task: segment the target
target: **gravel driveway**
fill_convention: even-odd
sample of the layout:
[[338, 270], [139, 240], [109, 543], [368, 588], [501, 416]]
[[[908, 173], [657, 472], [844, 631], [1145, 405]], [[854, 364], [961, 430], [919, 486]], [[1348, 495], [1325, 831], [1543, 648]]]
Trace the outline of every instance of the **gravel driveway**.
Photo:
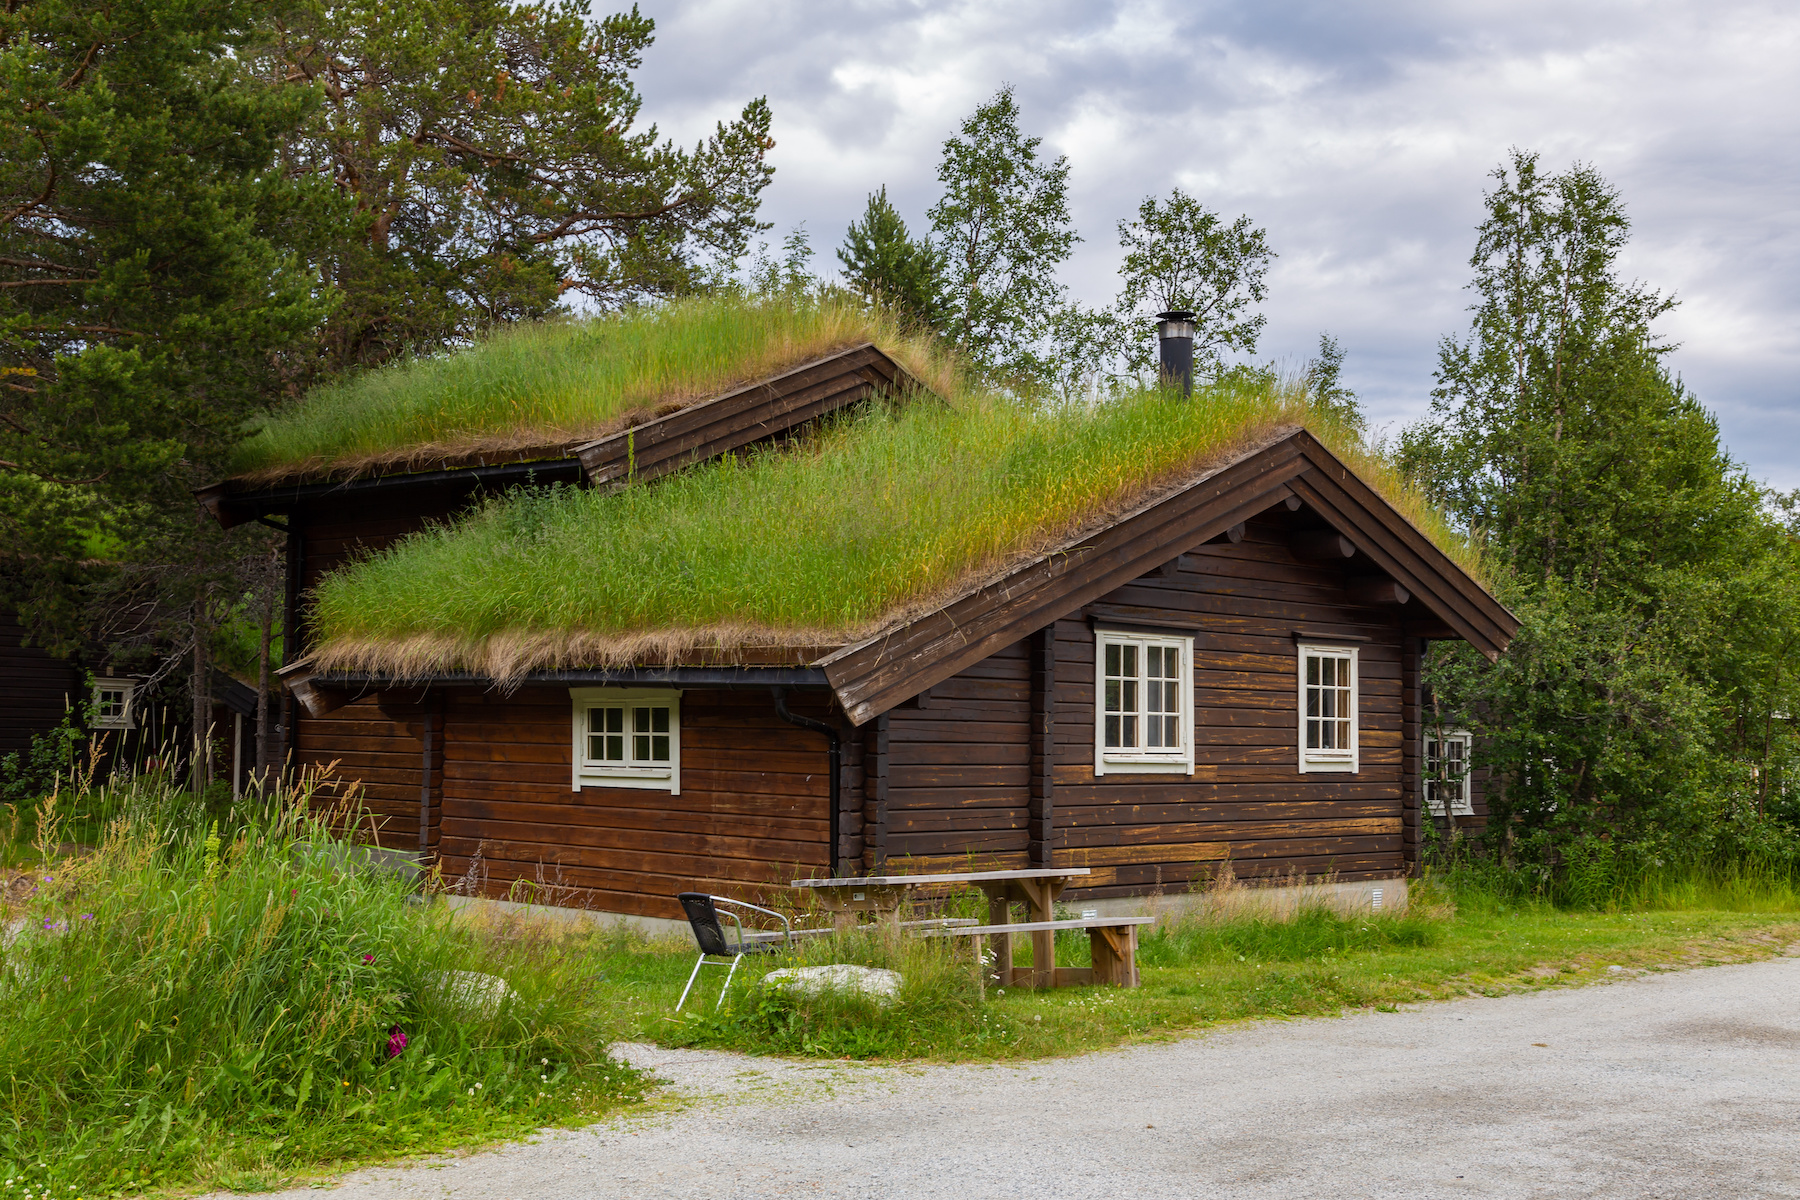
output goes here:
[[360, 1171], [343, 1179], [335, 1194], [358, 1200], [707, 1197], [1005, 1197], [1800, 1196], [1800, 958], [1630, 978], [1600, 986], [1435, 1004], [1403, 1012], [1245, 1025], [1176, 1042], [1017, 1067], [808, 1065], [634, 1045], [625, 1052], [692, 1100], [682, 1111], [627, 1119], [445, 1163]]

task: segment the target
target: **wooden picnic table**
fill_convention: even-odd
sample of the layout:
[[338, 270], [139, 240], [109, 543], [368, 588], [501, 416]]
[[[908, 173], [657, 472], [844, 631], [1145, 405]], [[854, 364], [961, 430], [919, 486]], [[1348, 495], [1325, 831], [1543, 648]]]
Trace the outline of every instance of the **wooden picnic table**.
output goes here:
[[[1072, 880], [1091, 874], [1089, 867], [1066, 867], [907, 875], [898, 875], [792, 880], [792, 888], [813, 890], [822, 906], [832, 911], [839, 929], [853, 926], [859, 912], [867, 911], [898, 926], [899, 907], [919, 889], [936, 885], [970, 885], [981, 889], [988, 898], [989, 926], [1011, 925], [1010, 906], [1015, 902], [1025, 903], [1031, 915], [1028, 924], [1039, 925], [1053, 921], [1055, 901]], [[996, 954], [995, 973], [1002, 986], [1021, 981], [1033, 986], [1055, 986], [1054, 929], [1029, 929], [1033, 942], [1034, 969], [1015, 980], [1012, 934], [998, 934], [992, 937]]]

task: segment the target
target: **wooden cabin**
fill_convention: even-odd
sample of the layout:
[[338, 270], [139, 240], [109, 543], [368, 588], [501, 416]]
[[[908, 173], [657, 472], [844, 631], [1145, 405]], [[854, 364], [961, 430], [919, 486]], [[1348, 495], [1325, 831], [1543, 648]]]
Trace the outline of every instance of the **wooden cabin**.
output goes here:
[[[1431, 639], [1463, 639], [1494, 657], [1518, 622], [1445, 552], [1305, 428], [1288, 427], [1123, 512], [853, 641], [703, 653], [622, 666], [536, 670], [502, 684], [476, 672], [319, 671], [304, 660], [285, 669], [284, 727], [294, 761], [359, 784], [384, 847], [415, 850], [480, 893], [649, 918], [677, 918], [676, 892], [698, 889], [748, 896], [800, 875], [1076, 864], [1094, 872], [1070, 902], [1187, 891], [1228, 870], [1240, 879], [1398, 880], [1417, 867], [1423, 834], [1420, 658]], [[317, 581], [352, 557], [454, 513], [483, 491], [529, 479], [616, 488], [758, 442], [797, 436], [824, 412], [910, 384], [901, 368], [872, 346], [655, 418], [596, 445], [550, 447], [529, 461], [465, 462], [352, 478], [221, 484], [202, 498], [220, 519], [283, 525], [289, 544], [288, 645], [312, 645], [306, 597]]]

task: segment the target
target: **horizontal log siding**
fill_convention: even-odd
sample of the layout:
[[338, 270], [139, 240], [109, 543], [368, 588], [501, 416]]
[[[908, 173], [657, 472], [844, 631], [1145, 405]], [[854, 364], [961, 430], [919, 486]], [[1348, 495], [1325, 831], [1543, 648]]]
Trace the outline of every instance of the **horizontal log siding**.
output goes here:
[[52, 656], [39, 647], [22, 645], [27, 635], [12, 612], [0, 612], [0, 754], [27, 751], [33, 736], [42, 734], [58, 726], [69, 706], [85, 701], [83, 675], [73, 662]]
[[[1135, 610], [1144, 620], [1203, 626], [1195, 632], [1196, 763], [1194, 776], [1094, 775], [1094, 634], [1087, 619], [1058, 622], [1056, 863], [1094, 867], [1098, 885], [1070, 895], [1100, 897], [1202, 886], [1226, 868], [1241, 879], [1334, 873], [1345, 880], [1395, 875], [1404, 869], [1402, 661], [1398, 609], [1355, 605], [1346, 600], [1344, 569], [1299, 561], [1289, 552], [1279, 524], [1251, 521], [1243, 543], [1208, 545], [1187, 554], [1173, 576], [1148, 575], [1108, 595], [1096, 608]], [[1360, 771], [1354, 775], [1298, 772], [1295, 628], [1369, 638], [1359, 645]]]
[[1031, 664], [1027, 641], [1008, 647], [932, 688], [924, 708], [908, 703], [889, 712], [886, 850], [890, 867], [902, 871], [962, 869], [973, 862], [989, 868], [1029, 867]]
[[316, 796], [316, 803], [328, 804], [354, 794], [367, 812], [358, 834], [387, 848], [405, 851], [418, 850], [418, 824], [423, 750], [423, 712], [418, 704], [390, 696], [379, 700], [371, 695], [318, 718], [306, 717], [300, 722], [295, 758], [302, 772], [329, 772]]
[[[664, 918], [681, 917], [675, 894], [691, 889], [750, 899], [771, 895], [790, 879], [822, 872], [827, 861], [829, 828], [826, 738], [781, 722], [766, 692], [685, 691], [681, 711], [681, 794], [626, 788], [571, 788], [571, 708], [566, 688], [525, 688], [511, 696], [453, 691], [446, 701], [440, 853], [446, 881], [471, 893]], [[788, 697], [793, 711], [821, 718], [826, 712], [822, 696], [796, 692]], [[861, 787], [860, 763], [845, 772]], [[860, 841], [861, 828], [844, 834]]]
[[[289, 707], [294, 726], [294, 762], [298, 768], [320, 770], [335, 762], [326, 796], [337, 795], [356, 785], [375, 820], [375, 833], [384, 847], [418, 851], [418, 819], [424, 773], [422, 712], [417, 703], [378, 703], [372, 696], [320, 717], [308, 717], [296, 704]], [[405, 506], [371, 496], [352, 502], [317, 502], [290, 518], [302, 532], [303, 560], [298, 567], [302, 591], [300, 645], [311, 643], [307, 614], [313, 590], [326, 575], [354, 559], [380, 550], [435, 521], [445, 519], [469, 503], [467, 492], [442, 490], [408, 498]]]

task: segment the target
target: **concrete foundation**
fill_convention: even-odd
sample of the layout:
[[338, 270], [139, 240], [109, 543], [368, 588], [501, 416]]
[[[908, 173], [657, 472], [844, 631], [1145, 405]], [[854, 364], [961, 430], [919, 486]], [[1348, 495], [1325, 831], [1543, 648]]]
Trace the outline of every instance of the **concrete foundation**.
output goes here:
[[[1259, 916], [1271, 919], [1287, 919], [1303, 908], [1323, 908], [1347, 916], [1405, 912], [1408, 902], [1408, 881], [1402, 877], [1366, 881], [1293, 883], [1269, 886], [1236, 884], [1193, 892], [1068, 902], [1064, 906], [1076, 917], [1092, 910], [1095, 916], [1157, 916], [1218, 917]], [[444, 901], [456, 910], [587, 923], [605, 929], [625, 928], [653, 937], [691, 938], [691, 930], [685, 921], [463, 896], [445, 896]]]

